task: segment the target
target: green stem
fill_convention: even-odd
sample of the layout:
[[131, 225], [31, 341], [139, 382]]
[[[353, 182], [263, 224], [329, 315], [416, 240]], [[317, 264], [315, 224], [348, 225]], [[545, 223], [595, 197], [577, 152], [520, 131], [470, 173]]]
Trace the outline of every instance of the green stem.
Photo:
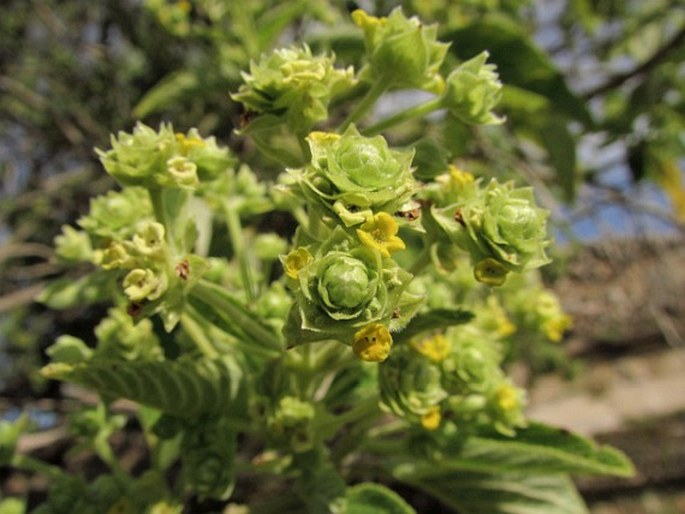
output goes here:
[[294, 168], [301, 166], [302, 162], [297, 156], [283, 148], [276, 148], [265, 141], [257, 134], [251, 134], [251, 139], [255, 144], [261, 153], [287, 167]]
[[261, 323], [257, 315], [249, 310], [220, 286], [201, 279], [198, 284], [191, 290], [191, 294], [212, 308], [223, 319], [235, 326], [239, 331], [244, 333], [255, 341], [275, 350], [281, 350], [283, 346], [280, 336]]
[[238, 210], [233, 202], [227, 201], [223, 203], [223, 210], [225, 215], [230, 241], [239, 264], [243, 288], [247, 293], [250, 302], [254, 301], [258, 295], [257, 287], [255, 283], [253, 271], [250, 265], [249, 258], [244, 243], [244, 238]]
[[151, 202], [156, 220], [164, 226], [166, 234], [166, 239], [174, 256], [184, 255], [185, 251], [184, 245], [185, 235], [185, 230], [188, 219], [186, 208], [190, 194], [186, 191], [179, 189], [149, 188], [148, 192]]
[[373, 394], [373, 396], [366, 398], [355, 405], [350, 409], [336, 416], [331, 420], [323, 423], [321, 427], [323, 431], [333, 429], [334, 434], [343, 426], [347, 424], [353, 423], [359, 420], [370, 420], [372, 416], [377, 416], [381, 412], [378, 404], [379, 400], [377, 396]]
[[11, 467], [24, 471], [39, 473], [44, 475], [53, 480], [61, 478], [65, 473], [58, 467], [27, 455], [16, 453], [11, 460]]
[[374, 83], [354, 109], [349, 114], [338, 130], [338, 132], [344, 132], [351, 124], [356, 122], [363, 117], [365, 113], [371, 109], [386, 90], [387, 86], [384, 82], [380, 81]]
[[417, 276], [426, 266], [430, 264], [432, 260], [431, 257], [431, 244], [427, 241], [424, 240], [424, 244], [422, 249], [416, 260], [414, 262], [409, 270], [412, 275]]
[[210, 359], [218, 358], [219, 354], [207, 336], [207, 332], [198, 320], [206, 321], [199, 314], [195, 308], [188, 304], [185, 309], [184, 313], [181, 317], [181, 321], [183, 328], [201, 352], [204, 355]]
[[361, 131], [361, 134], [365, 136], [373, 136], [378, 134], [389, 128], [411, 120], [421, 118], [441, 108], [442, 106], [441, 97], [437, 97], [424, 103], [420, 104], [399, 112]]

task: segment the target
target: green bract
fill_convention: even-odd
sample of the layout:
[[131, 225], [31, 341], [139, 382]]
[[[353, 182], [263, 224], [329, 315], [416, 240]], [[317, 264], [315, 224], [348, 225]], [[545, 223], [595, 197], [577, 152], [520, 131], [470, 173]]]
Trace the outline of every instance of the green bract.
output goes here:
[[129, 237], [134, 233], [139, 222], [151, 218], [152, 214], [152, 207], [147, 193], [144, 188], [128, 187], [120, 191], [111, 191], [104, 195], [91, 199], [89, 213], [78, 220], [78, 224], [91, 235], [105, 239], [124, 239]]
[[407, 18], [400, 8], [395, 8], [387, 18], [379, 18], [369, 15], [361, 10], [354, 11], [352, 15], [355, 23], [363, 29], [368, 62], [360, 72], [360, 77], [367, 82], [382, 83], [386, 89], [417, 88], [437, 92], [442, 90], [443, 80], [439, 73], [439, 69], [445, 57], [449, 44], [437, 42], [437, 25], [423, 25], [417, 17]]
[[491, 112], [500, 100], [502, 85], [495, 70], [497, 66], [485, 63], [489, 55], [488, 52], [483, 52], [477, 56], [465, 62], [451, 73], [447, 78], [446, 88], [441, 99], [442, 106], [448, 109], [451, 114], [463, 121], [470, 124], [500, 124], [504, 122], [504, 118], [499, 117]]
[[379, 365], [379, 389], [382, 405], [396, 415], [417, 421], [448, 396], [442, 385], [442, 374], [438, 365], [415, 351], [406, 345], [393, 349], [387, 360]]
[[334, 57], [326, 56], [313, 56], [309, 48], [305, 45], [300, 48], [294, 47], [277, 50], [261, 57], [259, 61], [250, 63], [250, 74], [243, 73], [244, 83], [238, 92], [232, 95], [233, 99], [243, 104], [248, 111], [270, 114], [284, 118], [288, 125], [297, 131], [306, 133], [316, 122], [326, 119], [328, 115], [328, 106], [331, 98], [351, 87], [355, 81], [352, 68], [338, 69], [333, 67]]
[[211, 180], [234, 164], [234, 160], [227, 149], [218, 147], [213, 137], [202, 139], [196, 129], [191, 129], [187, 134], [175, 133], [171, 124], [161, 124], [158, 132], [139, 122], [130, 134], [120, 131], [116, 137], [112, 136], [111, 141], [112, 148], [108, 151], [96, 150], [106, 171], [122, 184], [129, 186], [143, 186], [149, 188], [163, 187], [174, 188], [193, 189], [198, 185], [200, 180]]
[[365, 222], [372, 212], [385, 211], [393, 213], [410, 200], [415, 184], [410, 166], [414, 151], [391, 150], [382, 136], [370, 137], [361, 136], [355, 127], [350, 127], [342, 136], [330, 133], [312, 132], [307, 139], [312, 153], [311, 164], [303, 169], [290, 171], [300, 185], [306, 197], [311, 200], [314, 206], [321, 205], [335, 212], [346, 226], [352, 226]]
[[463, 249], [469, 252], [476, 267], [476, 277], [481, 281], [495, 285], [501, 284], [506, 273], [510, 271], [521, 272], [539, 267], [549, 262], [545, 249], [551, 243], [547, 238], [546, 222], [549, 212], [536, 206], [532, 188], [516, 188], [512, 182], [501, 184], [493, 179], [479, 194], [463, 205], [456, 204], [446, 207], [432, 209], [434, 218], [450, 239]]
[[[297, 299], [284, 328], [285, 335], [292, 344], [313, 340], [332, 338], [351, 345], [354, 331], [372, 322], [383, 322], [387, 326], [398, 303], [400, 294], [411, 276], [391, 261], [382, 259], [380, 253], [363, 247], [347, 236], [342, 228], [337, 228], [313, 257], [304, 250], [296, 250], [289, 256], [283, 259]], [[299, 253], [310, 256], [306, 258], [298, 258]]]

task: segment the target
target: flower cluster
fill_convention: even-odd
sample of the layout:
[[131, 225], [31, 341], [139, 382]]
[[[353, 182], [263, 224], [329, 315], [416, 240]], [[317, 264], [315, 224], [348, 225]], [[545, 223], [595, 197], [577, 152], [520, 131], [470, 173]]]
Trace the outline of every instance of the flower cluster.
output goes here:
[[361, 224], [380, 211], [394, 213], [410, 200], [415, 190], [415, 182], [412, 175], [411, 166], [413, 152], [390, 149], [383, 136], [364, 137], [352, 126], [342, 135], [320, 132], [312, 132], [307, 139], [312, 155], [310, 164], [302, 169], [290, 170], [292, 175], [311, 206], [319, 211], [322, 216], [336, 215], [348, 227]]
[[480, 181], [463, 180], [463, 172], [452, 171], [448, 178], [436, 182], [437, 186], [426, 196], [435, 202], [430, 209], [430, 230], [438, 231], [438, 237], [443, 237], [469, 254], [474, 264], [474, 275], [480, 282], [495, 286], [503, 284], [509, 272], [519, 273], [539, 267], [550, 262], [545, 250], [550, 243], [547, 234], [546, 221], [549, 213], [535, 204], [532, 187], [517, 188], [512, 181], [502, 184], [493, 178], [484, 188]]
[[395, 349], [390, 356], [379, 368], [379, 386], [383, 405], [387, 410], [414, 423], [419, 423], [427, 430], [437, 430], [442, 423], [449, 422], [458, 426], [465, 425], [491, 424], [503, 434], [513, 434], [514, 428], [526, 425], [523, 414], [524, 392], [509, 382], [500, 366], [503, 358], [497, 339], [493, 339], [489, 332], [481, 330], [473, 323], [465, 326], [425, 335]]
[[305, 46], [282, 49], [263, 55], [259, 61], [250, 63], [250, 74], [243, 73], [244, 84], [231, 98], [243, 104], [248, 111], [260, 114], [268, 114], [279, 117], [297, 132], [307, 132], [316, 123], [328, 118], [328, 106], [332, 98], [345, 91], [353, 85], [355, 80], [352, 68], [338, 69], [333, 67], [334, 57], [325, 55], [313, 56], [309, 47]]
[[170, 124], [161, 124], [159, 132], [139, 122], [131, 133], [119, 132], [117, 137], [112, 136], [111, 141], [112, 148], [106, 151], [96, 150], [106, 171], [124, 186], [143, 186], [149, 188], [171, 188], [194, 189], [203, 181], [211, 180], [233, 166], [235, 160], [226, 148], [219, 147], [213, 137], [203, 139], [195, 128], [186, 133], [175, 133]]
[[437, 25], [423, 25], [417, 17], [407, 18], [399, 7], [387, 17], [374, 17], [361, 10], [354, 11], [352, 15], [354, 22], [363, 30], [368, 60], [360, 75], [364, 81], [385, 84], [389, 89], [418, 88], [429, 91], [440, 92], [444, 86], [443, 79], [438, 72], [450, 45], [437, 41]]

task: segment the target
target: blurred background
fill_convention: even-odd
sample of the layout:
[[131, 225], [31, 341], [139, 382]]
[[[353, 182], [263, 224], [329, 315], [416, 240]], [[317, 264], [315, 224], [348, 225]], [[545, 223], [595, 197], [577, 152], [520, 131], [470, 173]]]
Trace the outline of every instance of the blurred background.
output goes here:
[[[67, 437], [59, 430], [61, 417], [68, 409], [69, 393], [37, 376], [44, 350], [60, 334], [69, 333], [88, 340], [106, 305], [86, 305], [59, 310], [59, 298], [48, 307], [33, 300], [48, 283], [61, 276], [78, 277], [78, 270], [64, 268], [53, 258], [52, 239], [87, 211], [90, 198], [114, 187], [99, 165], [93, 148], [106, 148], [112, 132], [131, 129], [137, 119], [153, 126], [169, 120], [182, 132], [194, 126], [241, 153], [244, 144], [232, 133], [242, 114], [228, 94], [237, 90], [251, 59], [274, 47], [304, 39], [315, 50], [332, 49], [345, 64], [363, 41], [349, 21], [349, 12], [358, 7], [382, 16], [398, 5], [427, 22], [440, 22], [440, 40], [451, 41], [450, 54], [455, 61], [469, 59], [487, 48], [506, 88], [499, 112], [507, 117], [506, 125], [467, 130], [456, 126], [428, 136], [449, 139], [460, 162], [496, 170], [513, 170], [536, 188], [539, 202], [550, 211], [557, 245], [555, 262], [544, 274], [574, 319], [574, 328], [562, 344], [564, 352], [533, 367], [522, 364], [514, 372], [531, 386], [529, 416], [604, 440], [624, 450], [635, 462], [639, 473], [633, 480], [577, 480], [593, 513], [685, 513], [685, 178], [685, 2], [679, 0], [437, 0], [347, 2], [306, 0], [233, 2], [229, 0], [3, 0], [0, 33], [0, 418], [13, 419], [25, 410], [43, 430], [23, 442], [23, 450], [56, 460], [65, 451]], [[2, 494], [32, 493], [37, 499], [47, 486], [38, 479], [0, 470]], [[403, 98], [389, 98], [378, 109], [391, 109]]]

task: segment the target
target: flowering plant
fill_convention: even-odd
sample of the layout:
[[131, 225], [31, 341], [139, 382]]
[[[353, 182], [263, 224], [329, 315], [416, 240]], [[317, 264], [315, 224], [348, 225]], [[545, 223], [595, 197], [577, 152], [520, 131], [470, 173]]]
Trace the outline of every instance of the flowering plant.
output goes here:
[[[316, 54], [306, 47], [277, 50], [253, 63], [233, 99], [245, 106], [248, 122], [240, 131], [265, 157], [252, 167], [214, 138], [162, 124], [158, 130], [141, 123], [111, 139], [111, 149], [97, 151], [103, 167], [123, 188], [92, 200], [90, 213], [56, 239], [57, 255], [66, 263], [86, 265], [92, 271], [75, 282], [56, 281], [43, 292], [42, 301], [56, 309], [82, 302], [110, 302], [106, 318], [95, 329], [93, 342], [62, 335], [48, 351], [52, 361], [41, 371], [46, 378], [79, 384], [101, 394], [101, 405], [76, 412], [70, 424], [75, 437], [111, 468], [92, 482], [17, 453], [16, 442], [26, 422], [0, 425], [0, 463], [48, 473], [55, 485], [37, 514], [86, 513], [181, 513], [190, 502], [222, 501], [228, 512], [411, 513], [415, 509], [388, 485], [400, 483], [415, 487], [464, 512], [509, 512], [512, 504], [523, 513], [585, 513], [566, 473], [631, 474], [631, 465], [620, 452], [525, 418], [525, 391], [506, 374], [511, 342], [519, 326], [542, 340], [558, 341], [569, 324], [555, 297], [535, 279], [536, 269], [548, 262], [547, 212], [536, 205], [532, 190], [484, 173], [480, 178], [447, 163], [439, 173], [428, 173], [415, 162], [416, 140], [393, 146], [389, 131], [440, 108], [467, 124], [498, 124], [504, 120], [493, 113], [501, 83], [483, 54], [442, 76], [448, 45], [437, 40], [437, 26], [426, 26], [397, 9], [384, 19], [357, 10], [352, 16], [364, 41], [361, 69], [335, 68], [334, 54]], [[116, 406], [120, 398], [136, 402], [133, 413], [149, 444], [149, 470], [134, 474], [120, 464], [107, 439], [127, 422]], [[365, 120], [384, 91], [422, 87], [436, 94], [432, 100], [372, 124]], [[245, 476], [265, 483], [278, 497], [250, 492]], [[266, 178], [258, 163], [277, 162], [281, 174]], [[295, 229], [282, 229], [275, 220], [285, 217]], [[540, 295], [537, 304], [524, 301], [531, 294]]]

